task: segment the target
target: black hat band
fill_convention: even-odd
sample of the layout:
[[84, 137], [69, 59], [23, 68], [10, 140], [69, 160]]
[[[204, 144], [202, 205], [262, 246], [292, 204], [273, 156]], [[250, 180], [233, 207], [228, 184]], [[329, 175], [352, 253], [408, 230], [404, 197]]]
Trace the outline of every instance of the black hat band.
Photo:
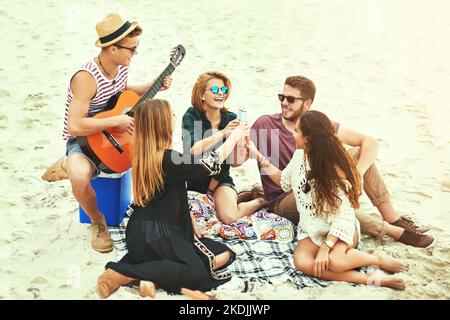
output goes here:
[[127, 30], [131, 27], [131, 23], [128, 21], [127, 21], [117, 30], [111, 34], [107, 36], [99, 38], [100, 42], [103, 44], [107, 43], [111, 41], [112, 41], [120, 36]]

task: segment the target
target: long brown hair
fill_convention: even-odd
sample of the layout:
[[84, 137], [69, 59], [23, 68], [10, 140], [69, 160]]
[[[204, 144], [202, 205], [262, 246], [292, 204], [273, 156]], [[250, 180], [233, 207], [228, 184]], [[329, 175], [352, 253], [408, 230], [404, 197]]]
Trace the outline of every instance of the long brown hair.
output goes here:
[[[210, 71], [202, 74], [198, 77], [194, 86], [192, 90], [191, 101], [192, 106], [199, 111], [204, 113], [205, 111], [203, 105], [203, 101], [201, 98], [206, 88], [207, 82], [212, 79], [221, 79], [224, 83], [224, 85], [228, 87], [228, 93], [224, 95], [224, 102], [228, 98], [231, 92], [231, 80], [224, 74], [220, 72], [214, 71]], [[220, 112], [225, 112], [228, 110], [224, 107]]]
[[[324, 213], [325, 204], [331, 207], [331, 213], [340, 206], [342, 200], [338, 195], [338, 189], [340, 188], [344, 191], [353, 208], [359, 208], [360, 182], [360, 177], [357, 171], [355, 161], [348, 154], [339, 140], [336, 135], [334, 126], [326, 115], [318, 111], [310, 110], [302, 114], [299, 121], [299, 128], [305, 140], [305, 152], [311, 168], [310, 176], [313, 180], [316, 199], [316, 213], [320, 215]], [[347, 189], [343, 181], [343, 178], [339, 176], [337, 168], [341, 169], [345, 173], [345, 177], [353, 187]]]
[[173, 127], [173, 116], [172, 109], [168, 101], [159, 99], [152, 100], [144, 100], [137, 108], [135, 116], [134, 141], [132, 156], [132, 173], [134, 202], [140, 206], [144, 206], [155, 197], [157, 193], [162, 191], [163, 187], [163, 175], [162, 162], [164, 150], [171, 147], [172, 143]]

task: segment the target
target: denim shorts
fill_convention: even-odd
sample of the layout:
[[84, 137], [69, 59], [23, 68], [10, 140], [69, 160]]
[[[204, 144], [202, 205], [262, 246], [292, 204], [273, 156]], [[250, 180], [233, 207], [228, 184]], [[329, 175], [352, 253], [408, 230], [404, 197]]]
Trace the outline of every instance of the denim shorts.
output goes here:
[[216, 189], [216, 191], [218, 187], [224, 186], [228, 187], [232, 189], [236, 192], [237, 195], [238, 193], [234, 184], [235, 183], [222, 181], [217, 185]]
[[89, 160], [95, 170], [94, 174], [92, 175], [91, 180], [92, 180], [98, 177], [98, 176], [101, 172], [91, 159], [83, 152], [76, 138], [70, 138], [67, 140], [66, 147], [66, 154], [67, 158], [69, 158], [74, 154], [78, 153], [81, 154]]

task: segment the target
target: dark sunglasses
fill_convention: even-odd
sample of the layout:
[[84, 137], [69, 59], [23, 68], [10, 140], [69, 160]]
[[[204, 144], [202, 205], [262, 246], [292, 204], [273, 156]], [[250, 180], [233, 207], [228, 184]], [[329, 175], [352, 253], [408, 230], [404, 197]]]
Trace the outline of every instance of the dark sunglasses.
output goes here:
[[126, 49], [133, 53], [133, 54], [137, 54], [137, 46], [132, 48], [127, 47], [117, 44], [113, 44], [114, 46], [122, 49]]
[[218, 86], [213, 86], [209, 89], [213, 94], [217, 94], [219, 93], [219, 89], [221, 90], [223, 94], [227, 94], [228, 92], [228, 87], [224, 86], [223, 85], [220, 89]]
[[306, 194], [311, 190], [311, 186], [309, 180], [311, 180], [311, 175], [312, 177], [311, 170], [308, 170], [305, 175], [307, 181], [305, 183], [302, 187], [303, 194], [304, 193]]
[[304, 185], [303, 184], [302, 189], [303, 193], [307, 194], [311, 189], [311, 186], [309, 182], [307, 180]]
[[280, 102], [282, 102], [286, 99], [290, 104], [291, 102], [291, 104], [295, 102], [295, 100], [299, 99], [300, 100], [306, 100], [302, 97], [286, 96], [282, 94], [278, 94], [278, 100], [279, 98]]

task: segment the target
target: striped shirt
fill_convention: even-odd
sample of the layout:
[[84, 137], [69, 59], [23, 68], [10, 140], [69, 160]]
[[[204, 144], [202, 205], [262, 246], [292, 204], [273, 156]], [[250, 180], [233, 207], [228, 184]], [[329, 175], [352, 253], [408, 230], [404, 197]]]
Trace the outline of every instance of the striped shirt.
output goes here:
[[[90, 102], [87, 116], [90, 117], [102, 111], [106, 108], [108, 100], [117, 93], [124, 91], [127, 83], [128, 75], [128, 67], [123, 66], [119, 66], [119, 71], [115, 78], [110, 80], [103, 75], [93, 59], [86, 63], [76, 72], [74, 74], [71, 79], [80, 71], [86, 71], [90, 73], [96, 81], [97, 85], [97, 89], [95, 97]], [[73, 98], [73, 94], [69, 83], [65, 107], [63, 137], [64, 141], [72, 137], [69, 135], [67, 127], [68, 125], [68, 116], [69, 106]]]

